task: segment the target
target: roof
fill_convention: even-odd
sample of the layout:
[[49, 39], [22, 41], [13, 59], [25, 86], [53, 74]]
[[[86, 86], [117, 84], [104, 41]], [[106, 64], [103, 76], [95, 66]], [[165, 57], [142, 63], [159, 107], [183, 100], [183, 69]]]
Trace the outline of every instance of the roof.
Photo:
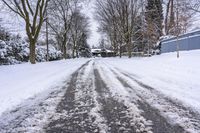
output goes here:
[[106, 52], [109, 53], [114, 52], [114, 51], [106, 49], [102, 50], [103, 49], [91, 49], [91, 52], [94, 53]]
[[91, 52], [94, 53], [100, 53], [101, 51], [101, 49], [91, 49]]

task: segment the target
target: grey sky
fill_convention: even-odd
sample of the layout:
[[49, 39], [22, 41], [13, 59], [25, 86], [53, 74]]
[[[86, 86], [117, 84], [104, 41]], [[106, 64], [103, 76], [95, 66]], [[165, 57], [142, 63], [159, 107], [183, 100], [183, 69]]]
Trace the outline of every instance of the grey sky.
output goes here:
[[94, 8], [95, 4], [95, 0], [90, 0], [90, 1], [89, 3], [85, 3], [84, 5], [84, 9], [83, 12], [90, 18], [90, 22], [91, 28], [90, 26], [91, 34], [91, 35], [89, 39], [88, 40], [88, 44], [89, 42], [90, 46], [94, 45], [98, 45], [99, 40], [101, 36], [100, 33], [97, 32], [98, 27], [98, 23], [94, 18], [95, 11]]

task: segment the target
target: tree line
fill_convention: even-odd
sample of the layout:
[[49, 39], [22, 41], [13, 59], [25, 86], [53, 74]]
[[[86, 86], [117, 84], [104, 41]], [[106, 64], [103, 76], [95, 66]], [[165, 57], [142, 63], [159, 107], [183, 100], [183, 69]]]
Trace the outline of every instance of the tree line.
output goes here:
[[96, 17], [100, 23], [99, 32], [105, 35], [107, 39], [110, 43], [115, 53], [121, 57], [124, 52], [130, 59], [133, 51], [138, 52], [143, 52], [149, 54], [151, 50], [159, 48], [158, 47], [157, 43], [162, 36], [167, 36], [171, 35], [173, 36], [177, 36], [186, 32], [191, 23], [191, 19], [194, 14], [200, 11], [200, 4], [199, 0], [139, 0], [96, 0]]
[[[21, 18], [22, 18], [25, 23], [25, 28], [29, 43], [30, 56], [29, 57], [32, 64], [36, 63], [35, 59], [36, 57], [36, 45], [39, 38], [42, 32], [46, 30], [47, 44], [48, 44], [48, 39], [49, 35], [54, 37], [56, 41], [58, 46], [57, 47], [61, 50], [63, 54], [63, 58], [67, 58], [69, 48], [72, 52], [72, 57], [74, 58], [79, 57], [79, 50], [85, 50], [90, 49], [86, 41], [89, 36], [89, 21], [87, 17], [81, 12], [81, 6], [82, 0], [30, 0], [2, 0], [3, 4], [7, 7], [7, 9], [16, 14]], [[48, 55], [48, 46], [47, 48], [47, 57]]]

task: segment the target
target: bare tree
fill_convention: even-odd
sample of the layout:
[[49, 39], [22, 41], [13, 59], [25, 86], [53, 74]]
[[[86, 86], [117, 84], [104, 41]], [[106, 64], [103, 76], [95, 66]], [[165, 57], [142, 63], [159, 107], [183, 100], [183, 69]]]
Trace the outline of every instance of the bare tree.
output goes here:
[[168, 35], [171, 31], [171, 33], [175, 32], [171, 30], [175, 29], [173, 28], [175, 25], [175, 20], [174, 7], [175, 9], [174, 4], [174, 0], [168, 0], [166, 8], [165, 24], [165, 34]]
[[49, 0], [37, 0], [33, 1], [25, 0], [2, 0], [5, 5], [12, 11], [18, 15], [24, 20], [26, 28], [26, 33], [28, 37], [30, 45], [29, 47], [30, 51], [30, 62], [33, 64], [37, 63], [35, 62], [36, 52], [35, 54], [36, 47], [36, 43], [39, 36], [42, 25], [46, 18], [45, 19], [45, 14], [47, 6], [47, 4]]
[[[78, 41], [80, 38], [84, 28], [88, 28], [88, 24], [86, 23], [85, 22], [86, 18], [80, 13], [81, 8], [80, 4], [84, 1], [76, 0], [54, 0], [49, 3], [49, 10], [51, 10], [51, 13], [49, 13], [49, 25], [52, 30], [52, 32], [56, 37], [57, 41], [60, 46], [62, 52], [65, 59], [67, 58], [67, 49], [70, 47], [72, 50], [72, 54], [73, 58], [78, 57]], [[68, 45], [70, 44], [74, 45], [72, 47]], [[85, 35], [87, 35], [86, 32]], [[76, 57], [75, 55], [76, 52]]]
[[136, 19], [139, 12], [138, 0], [97, 0], [96, 4], [97, 8], [96, 12], [97, 14], [96, 18], [100, 21], [101, 25], [101, 26], [100, 30], [105, 33], [106, 33], [110, 41], [113, 48], [116, 53], [119, 52], [120, 57], [121, 57], [122, 50], [124, 46], [130, 59], [132, 52], [134, 39], [133, 35], [135, 34], [134, 28], [136, 24]]
[[83, 43], [79, 41], [82, 41], [85, 37], [87, 38], [89, 34], [89, 25], [88, 18], [83, 15], [80, 11], [79, 9], [76, 9], [72, 16], [73, 16], [72, 21], [72, 25], [70, 30], [71, 34], [72, 42], [73, 43], [72, 56], [73, 58], [77, 57], [78, 59], [79, 55], [80, 44]]
[[49, 13], [49, 23], [50, 27], [55, 35], [56, 35], [57, 41], [57, 42], [60, 46], [62, 52], [65, 59], [67, 58], [67, 53], [66, 49], [67, 47], [67, 43], [70, 39], [68, 34], [69, 34], [71, 26], [72, 18], [73, 17], [72, 15], [78, 2], [78, 0], [54, 0], [49, 3], [49, 10], [51, 10], [51, 13]]
[[46, 47], [47, 51], [46, 56], [46, 61], [49, 61], [49, 32], [48, 28], [49, 30], [48, 25], [48, 9], [46, 12]]
[[[177, 27], [177, 23], [176, 21], [180, 21], [178, 22], [178, 26], [180, 34], [181, 34], [185, 33], [190, 25], [191, 19], [194, 13], [194, 10], [192, 10], [193, 7], [197, 7], [194, 9], [198, 9], [198, 2], [194, 2], [195, 0], [190, 1], [188, 0], [168, 0], [167, 5], [166, 3], [166, 8], [165, 25], [165, 34], [168, 35], [177, 35], [177, 30], [176, 32]], [[177, 20], [177, 16], [179, 19]], [[178, 15], [177, 13], [178, 10]]]
[[186, 7], [190, 10], [194, 11], [198, 13], [200, 13], [200, 1], [198, 0], [189, 0], [191, 1], [188, 0]]

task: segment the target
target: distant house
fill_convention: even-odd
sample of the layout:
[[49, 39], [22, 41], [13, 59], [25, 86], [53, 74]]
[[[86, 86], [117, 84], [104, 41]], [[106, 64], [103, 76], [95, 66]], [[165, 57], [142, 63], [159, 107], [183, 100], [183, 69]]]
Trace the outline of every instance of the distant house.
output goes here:
[[101, 49], [91, 49], [92, 56], [95, 57], [101, 57]]
[[91, 49], [92, 56], [95, 57], [115, 57], [116, 55], [116, 53], [114, 51], [105, 49]]
[[101, 56], [104, 57], [115, 57], [116, 55], [116, 53], [114, 51], [106, 49], [102, 49], [101, 52]]

